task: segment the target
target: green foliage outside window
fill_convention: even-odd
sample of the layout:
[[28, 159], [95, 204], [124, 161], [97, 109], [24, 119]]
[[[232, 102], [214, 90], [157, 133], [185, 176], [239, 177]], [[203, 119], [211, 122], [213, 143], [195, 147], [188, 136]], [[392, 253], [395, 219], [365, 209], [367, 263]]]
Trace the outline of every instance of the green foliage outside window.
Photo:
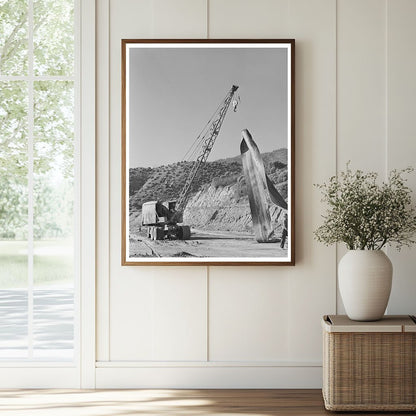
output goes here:
[[[28, 181], [29, 167], [28, 160], [29, 92], [30, 84], [27, 78], [13, 80], [12, 76], [25, 77], [29, 76], [28, 21], [28, 0], [0, 0], [0, 240], [5, 239], [27, 240], [28, 224]], [[74, 84], [72, 80], [35, 80], [33, 86], [33, 196], [34, 238], [39, 239], [72, 236], [74, 164]], [[74, 9], [73, 2], [68, 0], [33, 0], [33, 76], [59, 76], [72, 77], [74, 73], [74, 26], [73, 19]]]
[[13, 75], [18, 76], [27, 75], [28, 67], [28, 0], [0, 0], [0, 75]]

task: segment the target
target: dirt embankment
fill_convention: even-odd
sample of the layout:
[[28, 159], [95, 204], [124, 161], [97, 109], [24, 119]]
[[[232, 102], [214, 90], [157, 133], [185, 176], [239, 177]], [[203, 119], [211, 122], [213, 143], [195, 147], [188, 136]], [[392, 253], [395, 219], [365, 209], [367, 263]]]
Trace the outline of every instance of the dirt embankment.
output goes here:
[[[216, 186], [212, 184], [203, 188], [191, 197], [187, 204], [184, 214], [184, 223], [191, 225], [192, 227], [207, 230], [214, 230], [252, 233], [252, 221], [249, 203], [245, 190], [244, 178], [240, 177], [237, 182], [232, 185]], [[280, 208], [272, 204], [270, 204], [270, 211], [273, 227], [277, 233], [281, 233], [281, 225]]]

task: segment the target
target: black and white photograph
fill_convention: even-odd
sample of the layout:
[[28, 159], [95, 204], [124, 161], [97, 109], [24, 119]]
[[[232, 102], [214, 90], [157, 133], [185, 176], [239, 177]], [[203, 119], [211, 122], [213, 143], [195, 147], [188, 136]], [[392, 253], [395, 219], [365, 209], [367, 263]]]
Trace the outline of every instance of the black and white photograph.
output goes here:
[[294, 40], [252, 40], [226, 41], [174, 40], [122, 40], [122, 182], [123, 200], [122, 265], [171, 264], [272, 264], [291, 265], [294, 261]]

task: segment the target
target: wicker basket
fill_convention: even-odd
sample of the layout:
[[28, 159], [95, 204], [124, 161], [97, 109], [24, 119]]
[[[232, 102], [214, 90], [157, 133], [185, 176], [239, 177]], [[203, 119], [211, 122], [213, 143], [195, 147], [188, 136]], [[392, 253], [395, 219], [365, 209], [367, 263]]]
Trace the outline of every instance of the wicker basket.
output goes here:
[[322, 323], [323, 331], [323, 396], [326, 409], [336, 411], [409, 411], [416, 410], [416, 318], [408, 316], [389, 316], [375, 322], [358, 322], [349, 320], [346, 316], [338, 315], [324, 316]]

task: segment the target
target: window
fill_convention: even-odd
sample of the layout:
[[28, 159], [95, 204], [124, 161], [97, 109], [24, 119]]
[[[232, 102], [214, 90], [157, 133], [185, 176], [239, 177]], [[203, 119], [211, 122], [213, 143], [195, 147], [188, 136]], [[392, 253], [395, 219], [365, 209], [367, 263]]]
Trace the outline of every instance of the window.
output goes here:
[[76, 90], [77, 92], [74, 4], [74, 0], [0, 0], [0, 317], [0, 360], [27, 360], [72, 361], [74, 357], [75, 294], [76, 270], [77, 218], [77, 143]]

